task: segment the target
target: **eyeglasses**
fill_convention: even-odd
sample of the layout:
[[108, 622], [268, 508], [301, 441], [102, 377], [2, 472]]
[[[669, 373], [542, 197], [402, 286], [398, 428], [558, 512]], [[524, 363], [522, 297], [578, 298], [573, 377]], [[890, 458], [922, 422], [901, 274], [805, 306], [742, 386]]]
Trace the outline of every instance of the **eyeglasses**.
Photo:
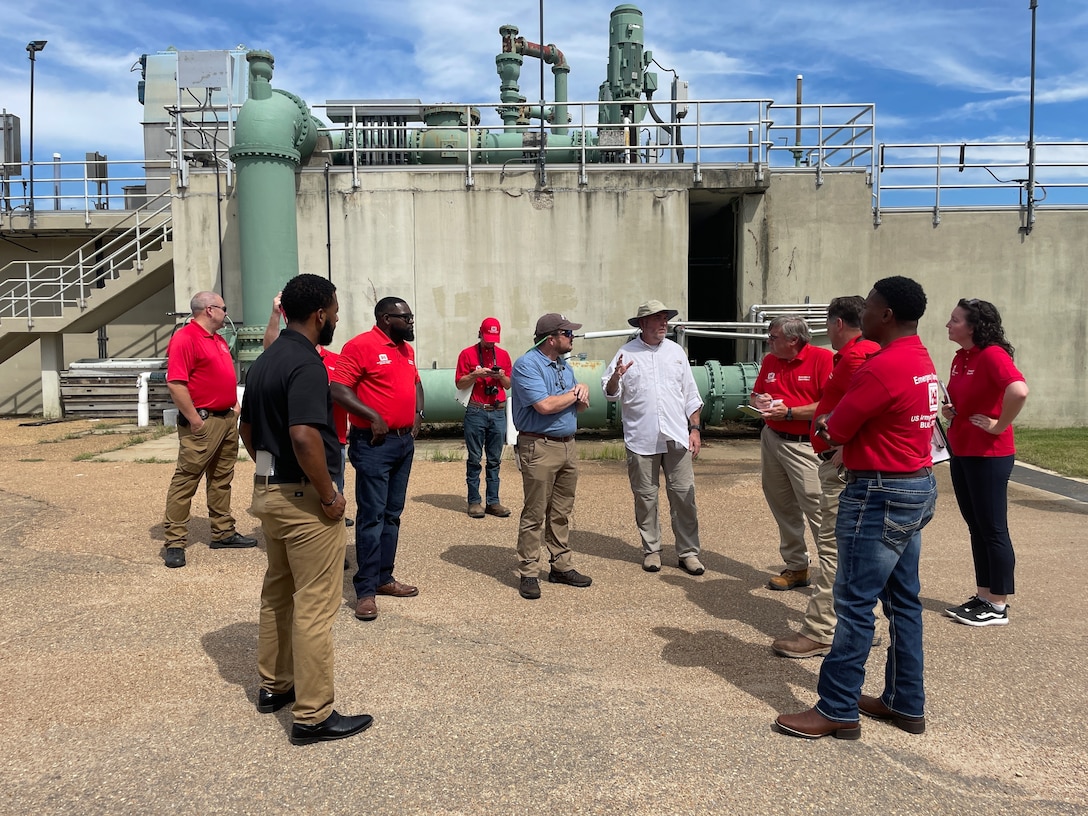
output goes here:
[[205, 307], [207, 309], [221, 309], [227, 315], [228, 309], [224, 306], [220, 306], [216, 304], [212, 304]]
[[384, 313], [384, 317], [385, 316], [392, 318], [398, 318], [407, 322], [414, 322], [415, 318], [414, 314], [388, 313]]
[[569, 338], [573, 338], [574, 334], [573, 330], [563, 330], [557, 331], [552, 333], [552, 336], [563, 336]]

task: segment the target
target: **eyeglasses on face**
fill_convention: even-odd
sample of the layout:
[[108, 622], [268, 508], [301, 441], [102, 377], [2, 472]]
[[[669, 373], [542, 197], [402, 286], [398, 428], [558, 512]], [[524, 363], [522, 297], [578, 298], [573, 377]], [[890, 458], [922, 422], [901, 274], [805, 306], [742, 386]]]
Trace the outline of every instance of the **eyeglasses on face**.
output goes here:
[[212, 304], [205, 307], [207, 309], [221, 309], [225, 315], [229, 312], [226, 306], [221, 306], [216, 304]]
[[573, 330], [566, 329], [568, 330], [561, 330], [553, 332], [552, 336], [563, 336], [569, 338], [573, 338], [574, 334]]
[[415, 318], [414, 314], [408, 313], [409, 314], [393, 313], [384, 313], [384, 317], [385, 316], [392, 318], [398, 318], [406, 322], [414, 322]]

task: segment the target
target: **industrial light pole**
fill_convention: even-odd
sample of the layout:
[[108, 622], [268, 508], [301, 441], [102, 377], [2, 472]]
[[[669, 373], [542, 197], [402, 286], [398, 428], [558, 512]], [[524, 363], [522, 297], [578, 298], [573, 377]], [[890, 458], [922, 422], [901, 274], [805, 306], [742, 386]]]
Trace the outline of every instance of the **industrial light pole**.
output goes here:
[[36, 40], [28, 43], [26, 47], [30, 61], [30, 114], [29, 137], [29, 179], [30, 187], [28, 204], [29, 224], [32, 229], [35, 225], [34, 204], [34, 85], [36, 54], [45, 48], [47, 41], [43, 40]]
[[1030, 0], [1031, 22], [1030, 86], [1029, 116], [1028, 157], [1028, 177], [1026, 189], [1026, 198], [1025, 233], [1030, 234], [1033, 228], [1035, 220], [1035, 138], [1034, 134], [1035, 104], [1036, 56], [1036, 22], [1037, 0]]

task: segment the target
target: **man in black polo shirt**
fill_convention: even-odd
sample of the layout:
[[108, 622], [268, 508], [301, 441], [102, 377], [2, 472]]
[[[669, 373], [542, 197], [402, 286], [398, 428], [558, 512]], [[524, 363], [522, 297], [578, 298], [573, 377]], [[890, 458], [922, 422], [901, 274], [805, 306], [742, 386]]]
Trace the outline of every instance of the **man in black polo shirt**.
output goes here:
[[332, 625], [340, 602], [342, 579], [343, 518], [347, 503], [333, 482], [341, 467], [340, 447], [334, 426], [327, 372], [315, 346], [329, 345], [339, 316], [334, 284], [317, 275], [303, 274], [292, 279], [284, 288], [281, 301], [288, 325], [249, 370], [241, 410], [240, 435], [256, 467], [252, 512], [261, 520], [267, 547], [268, 566], [262, 588], [257, 665], [261, 680], [257, 708], [267, 714], [293, 702], [294, 723], [290, 739], [296, 745], [349, 737], [371, 726], [370, 715], [344, 716], [334, 710]]

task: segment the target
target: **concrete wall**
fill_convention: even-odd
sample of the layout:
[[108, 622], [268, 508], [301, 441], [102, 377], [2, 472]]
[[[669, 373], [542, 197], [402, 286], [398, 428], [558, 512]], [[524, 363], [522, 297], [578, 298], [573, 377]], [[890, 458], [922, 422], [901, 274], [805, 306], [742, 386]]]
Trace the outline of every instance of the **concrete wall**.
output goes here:
[[[638, 303], [653, 296], [688, 314], [687, 256], [691, 170], [662, 168], [592, 169], [584, 186], [572, 170], [549, 169], [549, 190], [538, 191], [533, 173], [522, 167], [477, 173], [469, 190], [460, 168], [360, 172], [358, 189], [345, 168], [331, 171], [326, 219], [325, 174], [319, 169], [302, 171], [298, 181], [300, 271], [331, 275], [338, 287], [342, 317], [334, 347], [373, 325], [373, 304], [390, 293], [405, 298], [417, 315], [417, 354], [421, 367], [453, 368], [458, 350], [474, 342], [481, 318], [494, 314], [504, 325], [503, 345], [515, 356], [529, 347], [535, 318], [546, 311], [562, 311], [590, 331], [624, 328]], [[1001, 308], [1019, 363], [1033, 390], [1022, 421], [1039, 427], [1087, 424], [1088, 285], [1082, 272], [1088, 211], [1042, 211], [1031, 236], [1021, 236], [1017, 212], [945, 212], [938, 228], [928, 213], [885, 213], [880, 227], [873, 226], [871, 192], [862, 173], [828, 173], [818, 188], [812, 172], [776, 172], [763, 190], [748, 170], [704, 172], [703, 189], [727, 191], [739, 200], [737, 224], [737, 314], [721, 314], [721, 319], [739, 319], [753, 303], [824, 302], [840, 294], [866, 294], [875, 279], [897, 273], [917, 278], [927, 290], [931, 308], [922, 323], [922, 335], [940, 372], [946, 372], [955, 349], [942, 328], [958, 297], [981, 297]], [[220, 289], [236, 322], [243, 316], [235, 200], [225, 189], [221, 219], [217, 219], [215, 174], [193, 171], [190, 186], [175, 199], [175, 282], [171, 305], [165, 292], [132, 317], [131, 339], [111, 326], [111, 349], [146, 356], [169, 335], [164, 311], [187, 309], [190, 294], [201, 289]], [[33, 410], [38, 361], [36, 345], [4, 365], [0, 411]], [[610, 358], [622, 339], [576, 341], [575, 350], [593, 359]], [[66, 344], [66, 359], [94, 356], [94, 335]], [[264, 324], [271, 304], [259, 304], [253, 312]], [[282, 286], [285, 274], [268, 270]]]
[[[476, 175], [476, 187], [466, 190], [462, 171], [363, 172], [359, 189], [352, 189], [350, 172], [331, 172], [330, 219], [326, 218], [325, 174], [307, 171], [298, 176], [299, 271], [329, 274], [327, 243], [331, 245], [331, 277], [338, 287], [340, 321], [334, 348], [373, 325], [373, 304], [386, 295], [403, 296], [416, 314], [417, 356], [421, 367], [453, 368], [459, 350], [475, 342], [481, 319], [496, 315], [503, 324], [503, 346], [516, 356], [530, 346], [536, 318], [548, 311], [561, 311], [590, 330], [622, 329], [641, 301], [657, 297], [685, 313], [689, 172], [650, 170], [634, 174], [598, 171], [585, 189], [578, 187], [576, 172], [550, 170], [548, 191], [537, 191], [532, 174], [520, 168], [503, 176], [493, 172]], [[214, 178], [193, 173], [193, 186], [175, 206], [177, 240], [175, 290], [179, 302], [215, 281]], [[234, 319], [242, 312], [237, 256], [236, 215], [231, 201], [225, 206], [224, 295]], [[610, 357], [622, 342], [617, 340], [577, 341], [575, 350], [592, 358]], [[270, 303], [258, 312], [266, 321]], [[327, 240], [326, 223], [331, 220], [331, 240]]]
[[880, 227], [873, 224], [869, 189], [862, 174], [829, 174], [818, 189], [811, 173], [775, 175], [765, 196], [746, 196], [741, 227], [741, 303], [823, 301], [842, 294], [867, 294], [875, 280], [890, 275], [906, 275], [921, 282], [930, 303], [919, 329], [940, 374], [946, 375], [957, 347], [948, 341], [944, 325], [960, 297], [985, 299], [996, 304], [1032, 393], [1021, 417], [1023, 423], [1047, 428], [1088, 424], [1088, 281], [1084, 274], [1085, 238], [1088, 233], [1088, 211], [1042, 211], [1030, 236], [1021, 235], [1019, 214], [1013, 211], [943, 212], [940, 225], [934, 227], [931, 213], [884, 213]]

